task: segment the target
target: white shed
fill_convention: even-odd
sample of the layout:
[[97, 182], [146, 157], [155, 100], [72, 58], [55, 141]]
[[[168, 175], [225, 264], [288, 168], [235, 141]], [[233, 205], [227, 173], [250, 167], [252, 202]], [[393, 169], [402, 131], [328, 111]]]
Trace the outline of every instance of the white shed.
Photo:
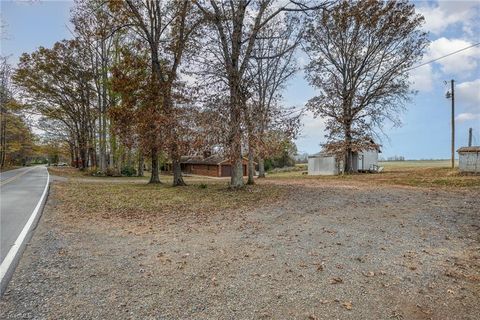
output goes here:
[[[308, 157], [308, 175], [336, 175], [343, 172], [343, 159], [338, 159], [335, 155], [324, 152], [321, 152]], [[372, 172], [378, 170], [378, 155], [380, 151], [379, 148], [375, 148], [353, 153], [353, 170], [356, 172]]]
[[335, 156], [325, 153], [321, 152], [319, 153], [308, 157], [308, 175], [336, 175], [340, 173], [340, 162], [338, 162]]
[[356, 160], [357, 165], [356, 169], [354, 164], [354, 170], [359, 171], [370, 171], [374, 170], [374, 166], [378, 166], [378, 155], [379, 151], [380, 150], [377, 149], [373, 150], [367, 150], [356, 153], [354, 153], [354, 161]]
[[463, 147], [457, 150], [459, 157], [459, 170], [462, 172], [467, 172], [480, 173], [480, 146], [472, 146], [470, 147]]

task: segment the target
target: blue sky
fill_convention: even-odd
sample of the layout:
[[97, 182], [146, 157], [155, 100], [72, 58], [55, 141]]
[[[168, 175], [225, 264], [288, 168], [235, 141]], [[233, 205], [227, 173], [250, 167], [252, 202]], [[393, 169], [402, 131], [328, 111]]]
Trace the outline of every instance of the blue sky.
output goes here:
[[[472, 127], [474, 131], [474, 143], [480, 146], [480, 46], [473, 48], [412, 71], [413, 88], [419, 92], [408, 105], [406, 112], [402, 114], [403, 126], [399, 128], [392, 128], [387, 125], [384, 129], [389, 138], [382, 141], [383, 157], [401, 155], [409, 159], [445, 159], [450, 157], [450, 101], [445, 98], [446, 87], [444, 80], [456, 79], [456, 147], [466, 145], [468, 128]], [[72, 37], [68, 29], [69, 11], [72, 5], [71, 1], [10, 1], [0, 0], [2, 24], [7, 26], [2, 30], [1, 51], [2, 56], [10, 55], [10, 61], [15, 64], [22, 52], [31, 52], [40, 46], [52, 46], [56, 41]], [[472, 44], [480, 42], [480, 1], [419, 1], [415, 3], [417, 10], [425, 16], [426, 22], [424, 27], [429, 33], [431, 44], [422, 61], [427, 61], [460, 49]], [[302, 135], [296, 141], [299, 152], [314, 153], [320, 151], [320, 145], [324, 140], [323, 121], [308, 114], [303, 119]], [[311, 88], [300, 73], [291, 82], [284, 94], [286, 105], [303, 106], [316, 92]]]

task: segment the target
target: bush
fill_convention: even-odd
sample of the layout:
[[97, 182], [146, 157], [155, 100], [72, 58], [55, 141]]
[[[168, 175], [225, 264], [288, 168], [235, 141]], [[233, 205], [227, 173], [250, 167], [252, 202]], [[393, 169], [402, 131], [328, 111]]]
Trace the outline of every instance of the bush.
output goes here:
[[85, 174], [97, 177], [120, 177], [121, 175], [119, 171], [117, 169], [113, 168], [106, 168], [108, 169], [104, 172], [96, 170], [91, 169]]
[[134, 167], [130, 166], [123, 166], [121, 170], [121, 174], [122, 176], [126, 176], [131, 177], [136, 175], [136, 169]]
[[203, 183], [202, 182], [199, 186], [200, 189], [206, 189], [207, 188], [207, 184]]
[[[80, 173], [81, 171], [83, 175], [88, 176], [97, 176], [101, 175], [100, 172], [99, 172], [92, 168], [86, 168], [86, 169], [82, 171], [83, 170], [79, 169]], [[55, 165], [55, 166], [59, 166], [57, 165], [59, 164]]]
[[264, 167], [265, 171], [269, 171], [274, 168], [273, 161], [270, 159], [265, 159], [264, 163]]
[[271, 173], [275, 173], [290, 172], [299, 171], [303, 171], [305, 170], [305, 166], [296, 166], [292, 167], [287, 167], [279, 168], [275, 168], [269, 171]]
[[107, 168], [106, 172], [105, 173], [106, 176], [113, 177], [120, 177], [121, 175], [119, 171], [115, 168]]

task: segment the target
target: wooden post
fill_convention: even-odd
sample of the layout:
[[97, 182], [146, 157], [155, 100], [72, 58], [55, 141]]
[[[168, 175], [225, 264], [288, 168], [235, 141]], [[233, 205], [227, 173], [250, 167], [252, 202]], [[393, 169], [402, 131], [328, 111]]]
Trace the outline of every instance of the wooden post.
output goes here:
[[472, 145], [472, 128], [469, 128], [468, 142], [468, 146], [471, 147]]
[[454, 110], [454, 101], [455, 97], [454, 92], [454, 81], [452, 78], [451, 83], [451, 102], [452, 100], [451, 109], [451, 158], [451, 165], [452, 169], [454, 168], [455, 152], [455, 129]]

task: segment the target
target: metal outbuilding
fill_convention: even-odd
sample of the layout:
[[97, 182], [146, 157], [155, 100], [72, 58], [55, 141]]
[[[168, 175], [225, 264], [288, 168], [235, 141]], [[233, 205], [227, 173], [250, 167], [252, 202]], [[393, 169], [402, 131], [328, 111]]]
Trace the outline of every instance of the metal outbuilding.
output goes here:
[[341, 165], [340, 161], [337, 161], [336, 155], [332, 155], [322, 152], [308, 157], [308, 175], [336, 175], [340, 173]]
[[[335, 155], [323, 152], [321, 152], [308, 157], [308, 175], [336, 175], [342, 173], [343, 167], [343, 160], [339, 159]], [[378, 172], [378, 155], [380, 150], [377, 148], [353, 153], [353, 170], [356, 172]]]
[[467, 172], [480, 173], [480, 146], [471, 146], [469, 147], [463, 147], [457, 150], [459, 157], [459, 170], [462, 172]]

